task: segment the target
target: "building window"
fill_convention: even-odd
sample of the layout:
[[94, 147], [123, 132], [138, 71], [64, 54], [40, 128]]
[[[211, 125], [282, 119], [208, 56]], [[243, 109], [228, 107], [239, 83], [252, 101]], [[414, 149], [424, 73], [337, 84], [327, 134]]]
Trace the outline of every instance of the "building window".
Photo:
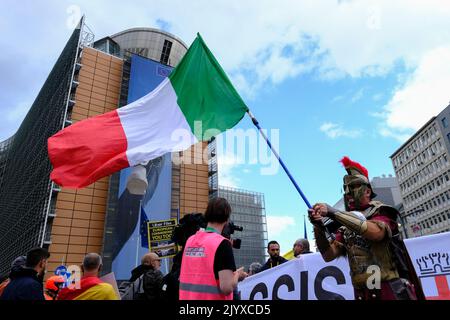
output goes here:
[[165, 39], [163, 49], [161, 55], [160, 62], [167, 65], [169, 62], [169, 58], [171, 50], [172, 44], [172, 42]]

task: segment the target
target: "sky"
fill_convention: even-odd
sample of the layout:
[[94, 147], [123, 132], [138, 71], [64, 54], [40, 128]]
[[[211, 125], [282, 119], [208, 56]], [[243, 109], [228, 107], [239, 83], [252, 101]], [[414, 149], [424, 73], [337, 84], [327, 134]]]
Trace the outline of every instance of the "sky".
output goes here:
[[[33, 102], [81, 15], [85, 14], [87, 24], [98, 39], [132, 27], [155, 27], [173, 33], [189, 45], [199, 32], [262, 127], [266, 129], [281, 157], [311, 204], [318, 202], [336, 203], [342, 195], [342, 178], [345, 172], [338, 160], [346, 155], [367, 167], [370, 178], [394, 173], [390, 157], [417, 129], [447, 106], [450, 100], [448, 85], [450, 81], [450, 2], [445, 0], [399, 0], [379, 1], [323, 0], [193, 1], [166, 0], [162, 1], [94, 1], [26, 0], [18, 1], [1, 0], [0, 5], [0, 50], [0, 114], [0, 142], [14, 134]], [[281, 167], [275, 168], [273, 156], [258, 137], [246, 143], [246, 152], [219, 150], [219, 184], [264, 193], [269, 239], [280, 242], [282, 254], [289, 250], [296, 239], [303, 236], [303, 220], [307, 207]], [[247, 116], [236, 127], [251, 135], [253, 125]], [[312, 239], [312, 226], [307, 222], [308, 238]], [[258, 154], [251, 152], [256, 145]]]

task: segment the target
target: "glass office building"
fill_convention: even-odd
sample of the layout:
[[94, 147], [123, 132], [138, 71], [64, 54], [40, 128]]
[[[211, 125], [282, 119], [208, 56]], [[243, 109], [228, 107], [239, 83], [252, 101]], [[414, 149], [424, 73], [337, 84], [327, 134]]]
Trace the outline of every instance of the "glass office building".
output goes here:
[[[104, 256], [105, 273], [111, 269], [111, 248], [118, 240], [117, 232], [112, 231], [107, 222], [113, 221], [114, 202], [118, 197], [118, 184], [117, 175], [100, 179], [91, 185], [81, 189], [68, 189], [55, 185], [50, 179], [51, 165], [47, 152], [47, 139], [64, 127], [85, 119], [108, 112], [127, 103], [130, 87], [130, 69], [134, 67], [131, 62], [133, 53], [160, 66], [156, 69], [166, 76], [165, 70], [176, 65], [187, 50], [187, 46], [175, 36], [160, 30], [149, 28], [135, 28], [95, 41], [93, 33], [84, 23], [83, 19], [71, 36], [24, 120], [13, 137], [0, 143], [0, 275], [9, 274], [11, 261], [36, 246], [47, 247], [51, 254], [48, 264], [49, 275], [60, 265], [79, 265], [87, 252], [96, 252]], [[174, 217], [193, 212], [204, 212], [208, 201], [208, 163], [174, 165], [168, 179], [172, 187], [165, 198]], [[199, 159], [203, 149], [196, 150], [187, 150], [183, 152]], [[154, 201], [164, 201], [155, 194]], [[151, 221], [154, 214], [147, 212]]]
[[47, 139], [61, 129], [65, 123], [70, 93], [76, 86], [73, 77], [76, 72], [76, 62], [79, 49], [81, 30], [81, 23], [72, 34], [22, 123], [13, 137], [1, 143], [0, 154], [0, 275], [9, 272], [11, 263], [17, 256], [25, 254], [31, 248], [44, 245], [44, 241], [52, 194], [53, 185], [49, 177], [52, 168], [47, 153]]
[[235, 225], [243, 227], [243, 232], [237, 231], [232, 235], [232, 238], [237, 238], [242, 240], [241, 249], [234, 249], [235, 262], [237, 267], [244, 266], [246, 271], [252, 262], [259, 262], [262, 264], [266, 261], [267, 231], [267, 226], [265, 210], [264, 194], [256, 192], [228, 187], [219, 186], [218, 191], [218, 196], [227, 199], [232, 208], [232, 216], [231, 218]]

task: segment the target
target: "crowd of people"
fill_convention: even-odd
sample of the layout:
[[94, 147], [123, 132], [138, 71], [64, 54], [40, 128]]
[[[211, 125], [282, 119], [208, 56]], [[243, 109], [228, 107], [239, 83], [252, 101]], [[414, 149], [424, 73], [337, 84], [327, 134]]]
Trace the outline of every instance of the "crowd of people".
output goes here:
[[[44, 280], [47, 269], [47, 264], [50, 254], [45, 248], [34, 248], [24, 256], [19, 256], [12, 262], [10, 273], [0, 284], [0, 300], [120, 300], [173, 301], [191, 299], [213, 299], [238, 300], [237, 284], [244, 279], [288, 261], [280, 255], [280, 247], [278, 241], [269, 241], [267, 248], [269, 258], [263, 265], [259, 262], [252, 263], [245, 272], [244, 267], [236, 268], [231, 242], [221, 234], [230, 219], [231, 207], [225, 198], [211, 200], [205, 213], [201, 218], [206, 222], [202, 229], [201, 223], [182, 236], [183, 241], [178, 241], [182, 249], [174, 258], [171, 272], [164, 276], [160, 269], [162, 260], [156, 253], [150, 252], [142, 257], [141, 264], [131, 271], [130, 279], [121, 283], [117, 292], [111, 284], [103, 282], [100, 277], [103, 265], [101, 256], [96, 253], [88, 253], [84, 258], [81, 265], [82, 275], [77, 283], [67, 283], [67, 279], [61, 275], [53, 275]], [[294, 257], [309, 253], [309, 242], [305, 239], [298, 239], [293, 246]], [[185, 217], [192, 219], [200, 217]]]
[[[26, 256], [19, 257], [12, 262], [10, 275], [0, 285], [0, 299], [5, 300], [113, 300], [117, 299], [150, 300], [228, 300], [239, 299], [237, 288], [238, 282], [259, 272], [278, 266], [288, 261], [280, 255], [280, 244], [275, 241], [269, 241], [267, 249], [270, 258], [262, 265], [258, 262], [252, 263], [246, 273], [243, 267], [237, 268], [235, 263], [229, 229], [232, 210], [227, 200], [223, 198], [216, 198], [209, 201], [205, 214], [188, 215], [180, 219], [180, 224], [174, 233], [174, 240], [181, 249], [174, 258], [171, 271], [164, 277], [160, 270], [160, 258], [154, 253], [148, 253], [142, 259], [141, 265], [133, 270], [131, 278], [120, 286], [120, 298], [111, 285], [103, 282], [98, 277], [102, 267], [102, 259], [97, 253], [90, 253], [86, 255], [82, 264], [83, 276], [77, 288], [65, 287], [60, 289], [65, 280], [58, 277], [50, 277], [45, 284], [45, 292], [42, 283], [49, 255], [47, 250], [40, 248], [31, 249]], [[424, 294], [404, 244], [401, 239], [396, 221], [398, 213], [397, 209], [374, 200], [376, 196], [371, 187], [367, 169], [345, 156], [341, 161], [347, 172], [343, 180], [345, 210], [336, 209], [325, 203], [317, 203], [308, 210], [309, 219], [313, 226], [317, 248], [326, 263], [345, 255], [348, 259], [355, 296], [359, 300], [424, 300]], [[295, 258], [311, 253], [307, 239], [298, 239], [293, 245], [293, 254]], [[379, 287], [368, 286], [369, 273], [368, 268], [375, 265], [380, 268]], [[324, 218], [334, 221], [334, 225], [324, 225]], [[327, 233], [335, 234], [331, 241], [327, 238]]]
[[119, 298], [112, 285], [104, 282], [100, 280], [99, 275], [103, 266], [101, 256], [96, 253], [90, 253], [85, 256], [81, 266], [83, 274], [78, 285], [72, 284], [65, 286], [66, 280], [63, 276], [59, 275], [50, 276], [44, 283], [44, 279], [46, 272], [48, 259], [50, 255], [46, 249], [40, 248], [33, 248], [28, 252], [26, 256], [21, 256], [15, 259], [12, 263], [10, 272], [7, 278], [0, 285], [0, 300], [7, 300], [11, 301], [24, 300], [30, 300], [34, 301], [45, 300], [118, 300]]

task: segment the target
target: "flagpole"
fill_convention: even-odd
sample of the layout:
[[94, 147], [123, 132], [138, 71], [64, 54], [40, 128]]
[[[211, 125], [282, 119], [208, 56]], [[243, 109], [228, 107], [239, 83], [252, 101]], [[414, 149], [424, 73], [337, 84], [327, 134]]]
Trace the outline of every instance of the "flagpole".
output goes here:
[[304, 214], [303, 217], [304, 215], [304, 238], [307, 239], [308, 239], [307, 234], [306, 222], [306, 218]]
[[272, 146], [271, 142], [268, 138], [264, 133], [259, 125], [259, 123], [252, 113], [248, 109], [247, 113], [250, 117], [254, 125], [256, 126], [260, 133], [263, 137], [271, 150], [278, 160], [280, 164], [286, 173], [303, 200], [309, 209], [313, 208], [312, 207], [308, 200], [289, 171], [277, 152]]
[[139, 266], [138, 265], [139, 246], [139, 243], [141, 239], [141, 231], [140, 233], [141, 227], [141, 222], [142, 224], [140, 217], [141, 219], [142, 201], [141, 199], [139, 203], [140, 203], [138, 215], [138, 234], [136, 244], [136, 252], [135, 267]]

